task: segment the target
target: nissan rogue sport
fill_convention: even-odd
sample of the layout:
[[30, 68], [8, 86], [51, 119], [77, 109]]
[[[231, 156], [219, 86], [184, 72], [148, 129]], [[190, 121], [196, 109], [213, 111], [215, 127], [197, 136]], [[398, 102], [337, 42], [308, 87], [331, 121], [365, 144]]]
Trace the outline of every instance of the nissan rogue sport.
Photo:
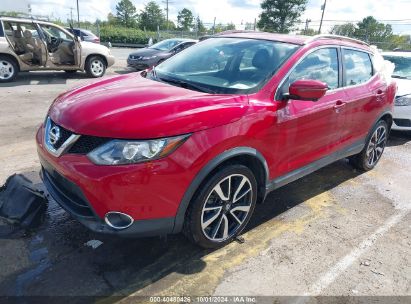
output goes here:
[[43, 180], [50, 194], [64, 209], [93, 231], [128, 236], [151, 236], [183, 232], [192, 241], [206, 248], [219, 247], [233, 240], [246, 226], [257, 203], [263, 201], [269, 192], [342, 158], [349, 157], [351, 163], [360, 170], [368, 171], [377, 164], [383, 152], [392, 123], [392, 109], [396, 88], [395, 82], [386, 83], [373, 64], [378, 54], [364, 42], [337, 36], [317, 36], [313, 38], [257, 32], [241, 32], [215, 36], [196, 44], [150, 70], [108, 78], [96, 83], [87, 84], [62, 94], [56, 98], [36, 136]]
[[41, 21], [32, 19], [5, 17], [0, 17], [0, 83], [13, 81], [20, 71], [55, 70], [62, 70], [68, 73], [74, 73], [79, 70], [85, 71], [89, 77], [100, 77], [104, 75], [107, 67], [113, 65], [115, 60], [109, 49], [105, 46], [89, 42], [83, 41], [63, 28], [51, 23]]

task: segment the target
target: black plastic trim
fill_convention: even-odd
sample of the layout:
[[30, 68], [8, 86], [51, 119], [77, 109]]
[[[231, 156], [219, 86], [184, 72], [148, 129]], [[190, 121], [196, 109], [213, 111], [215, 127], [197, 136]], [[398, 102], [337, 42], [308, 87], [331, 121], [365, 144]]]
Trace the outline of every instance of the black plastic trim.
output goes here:
[[213, 170], [219, 165], [225, 161], [238, 156], [247, 155], [252, 156], [256, 158], [260, 161], [263, 166], [265, 170], [265, 180], [267, 181], [269, 178], [269, 172], [267, 163], [265, 159], [262, 154], [255, 149], [250, 147], [238, 147], [226, 151], [216, 157], [204, 166], [201, 170], [195, 177], [186, 191], [180, 203], [175, 219], [173, 233], [179, 233], [182, 229], [185, 218], [185, 214], [191, 200], [196, 191], [200, 185], [209, 174]]
[[298, 179], [314, 172], [321, 168], [326, 166], [334, 162], [343, 158], [348, 157], [360, 153], [364, 147], [365, 143], [365, 139], [357, 142], [341, 150], [335, 152], [329, 155], [300, 168], [272, 180], [267, 184], [266, 189], [267, 193], [279, 188]]
[[0, 19], [0, 37], [4, 37], [5, 36], [4, 33], [3, 27], [3, 23]]

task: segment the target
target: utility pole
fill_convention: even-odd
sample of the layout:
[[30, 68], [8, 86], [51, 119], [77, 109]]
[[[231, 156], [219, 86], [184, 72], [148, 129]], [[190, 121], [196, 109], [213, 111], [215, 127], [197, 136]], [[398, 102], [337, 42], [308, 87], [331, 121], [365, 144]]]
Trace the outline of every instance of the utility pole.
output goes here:
[[215, 29], [216, 17], [214, 17], [213, 28], [213, 36], [215, 33]]
[[311, 21], [311, 19], [306, 19], [305, 27], [304, 34], [307, 35], [309, 26], [309, 24]]
[[256, 31], [256, 19], [255, 17], [254, 22], [253, 30]]
[[71, 7], [70, 8], [70, 14], [71, 26], [73, 23], [73, 9], [75, 8]]
[[320, 23], [318, 33], [319, 35], [321, 32], [322, 24], [325, 10], [326, 6], [326, 4], [327, 0], [324, 0], [324, 4], [321, 6], [322, 12], [321, 20]]
[[79, 0], [77, 0], [77, 18], [78, 26], [80, 29], [80, 25], [79, 10]]
[[161, 1], [166, 4], [166, 21], [167, 19], [166, 28], [168, 32], [169, 29], [169, 4], [170, 4], [173, 2], [169, 0], [164, 0], [166, 1]]

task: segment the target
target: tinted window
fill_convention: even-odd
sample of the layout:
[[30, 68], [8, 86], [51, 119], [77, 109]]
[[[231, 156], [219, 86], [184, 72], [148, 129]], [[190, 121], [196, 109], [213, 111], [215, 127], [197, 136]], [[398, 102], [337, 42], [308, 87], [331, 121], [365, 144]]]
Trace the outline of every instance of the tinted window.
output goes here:
[[405, 56], [397, 55], [399, 56], [383, 55], [384, 59], [388, 60], [396, 65], [393, 74], [393, 76], [399, 77], [403, 77], [411, 79], [411, 56]]
[[369, 56], [367, 53], [353, 50], [343, 49], [343, 59], [345, 70], [345, 82], [347, 86], [360, 84], [366, 82], [371, 78], [373, 74], [371, 61]]
[[276, 96], [279, 100], [283, 94], [288, 92], [290, 84], [297, 80], [306, 79], [317, 80], [325, 83], [332, 89], [338, 88], [339, 78], [338, 56], [336, 48], [324, 48], [312, 52], [308, 55], [299, 63], [295, 67], [287, 78], [279, 92], [280, 96]]
[[0, 37], [3, 37], [4, 35], [4, 33], [1, 21], [0, 22]]

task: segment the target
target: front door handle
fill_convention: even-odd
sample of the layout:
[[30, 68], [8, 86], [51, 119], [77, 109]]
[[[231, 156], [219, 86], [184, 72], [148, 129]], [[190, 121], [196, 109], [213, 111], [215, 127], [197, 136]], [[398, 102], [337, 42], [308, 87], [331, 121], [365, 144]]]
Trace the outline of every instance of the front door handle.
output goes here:
[[338, 110], [345, 106], [346, 104], [346, 102], [341, 101], [343, 100], [338, 100], [334, 106], [334, 109]]

